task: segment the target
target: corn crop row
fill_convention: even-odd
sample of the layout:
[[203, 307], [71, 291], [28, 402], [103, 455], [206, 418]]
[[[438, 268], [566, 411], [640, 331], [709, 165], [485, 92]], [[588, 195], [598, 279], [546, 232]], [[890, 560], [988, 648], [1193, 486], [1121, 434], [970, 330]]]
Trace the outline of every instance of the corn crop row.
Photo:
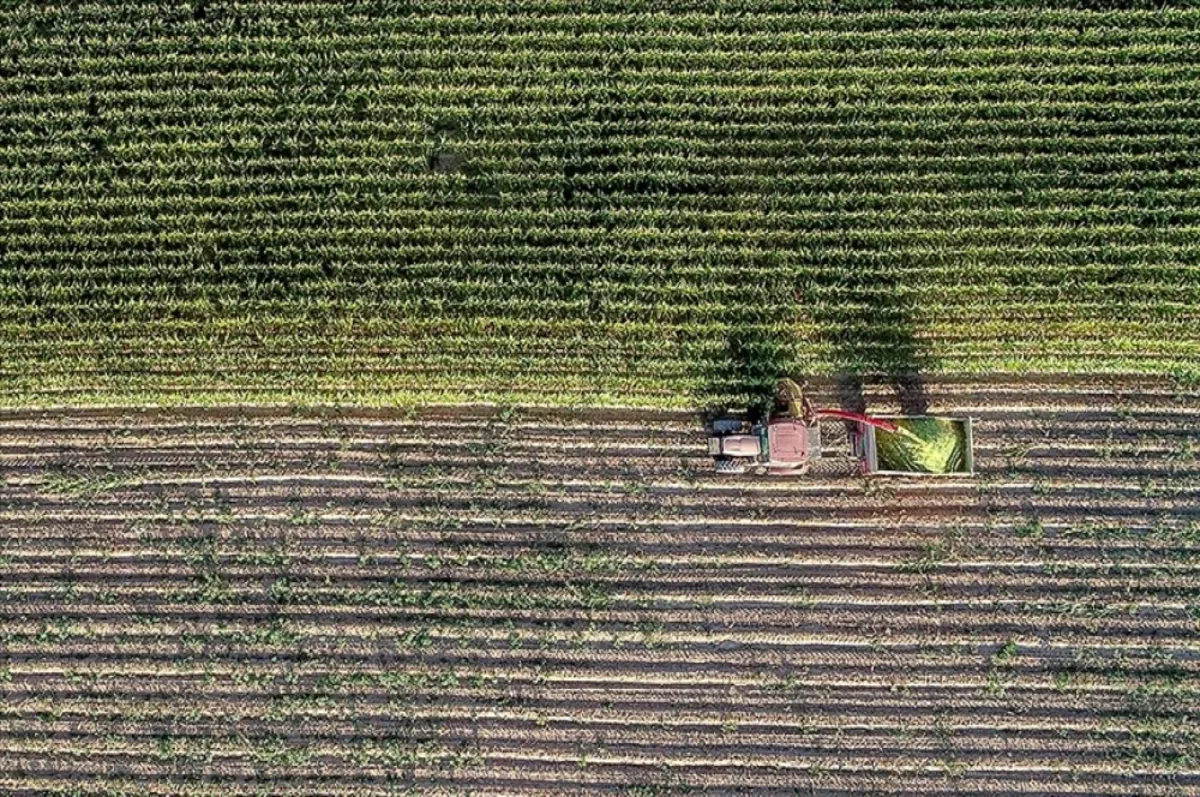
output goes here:
[[11, 4], [0, 11], [0, 396], [8, 403], [197, 395], [302, 395], [309, 389], [372, 402], [436, 395], [537, 396], [548, 402], [602, 401], [687, 404], [750, 393], [777, 371], [1194, 371], [1200, 336], [1200, 11], [1188, 4], [953, 0], [949, 2], [714, 0], [267, 2], [110, 2]]

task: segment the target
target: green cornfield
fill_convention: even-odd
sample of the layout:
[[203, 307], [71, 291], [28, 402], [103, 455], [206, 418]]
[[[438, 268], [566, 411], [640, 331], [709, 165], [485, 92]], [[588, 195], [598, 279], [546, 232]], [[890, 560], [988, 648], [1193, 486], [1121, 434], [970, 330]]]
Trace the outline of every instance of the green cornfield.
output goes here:
[[119, 1], [0, 4], [0, 405], [276, 402], [395, 404], [468, 401], [685, 406], [742, 397], [781, 374], [1040, 372], [1197, 374], [1200, 337], [1200, 7], [1185, 2], [844, 0], [397, 0], [393, 2], [152, 2]]

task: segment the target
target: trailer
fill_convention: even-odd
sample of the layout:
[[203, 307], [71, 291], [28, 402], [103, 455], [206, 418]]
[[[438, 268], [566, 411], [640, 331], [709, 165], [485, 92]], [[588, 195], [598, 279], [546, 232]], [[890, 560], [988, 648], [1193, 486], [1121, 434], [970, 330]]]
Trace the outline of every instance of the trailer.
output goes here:
[[874, 417], [887, 421], [917, 437], [922, 441], [917, 455], [904, 445], [906, 439], [899, 431], [893, 432], [870, 424], [858, 424], [850, 434], [851, 448], [863, 474], [871, 476], [928, 476], [932, 475], [955, 476], [974, 476], [972, 419], [929, 416], [880, 415]]

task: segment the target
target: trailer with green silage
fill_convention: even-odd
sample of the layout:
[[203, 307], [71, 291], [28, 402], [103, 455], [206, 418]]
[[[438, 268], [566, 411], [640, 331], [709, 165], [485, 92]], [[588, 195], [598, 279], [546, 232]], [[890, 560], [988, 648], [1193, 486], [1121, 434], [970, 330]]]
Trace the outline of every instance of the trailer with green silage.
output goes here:
[[974, 476], [972, 419], [929, 416], [880, 415], [875, 417], [889, 422], [896, 427], [896, 432], [880, 426], [860, 424], [850, 434], [852, 449], [865, 475], [921, 476], [926, 475], [955, 476]]

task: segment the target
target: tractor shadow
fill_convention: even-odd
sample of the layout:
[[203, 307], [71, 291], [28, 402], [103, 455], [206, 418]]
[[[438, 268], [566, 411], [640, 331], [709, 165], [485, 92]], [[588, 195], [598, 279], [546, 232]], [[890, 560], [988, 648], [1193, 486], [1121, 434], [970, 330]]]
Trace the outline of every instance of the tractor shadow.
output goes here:
[[[923, 379], [919, 373], [907, 372], [899, 374], [882, 376], [883, 381], [890, 383], [896, 392], [901, 413], [905, 415], [926, 415], [931, 402]], [[839, 372], [834, 375], [833, 393], [839, 408], [860, 413], [867, 413], [869, 409], [865, 394], [866, 380], [859, 374], [844, 372]]]
[[730, 311], [737, 313], [726, 328], [721, 339], [693, 342], [699, 345], [691, 361], [700, 365], [701, 380], [697, 396], [699, 406], [705, 407], [705, 421], [728, 415], [747, 415], [750, 420], [759, 420], [769, 413], [775, 402], [777, 381], [782, 377], [794, 375], [799, 367], [797, 337], [788, 330], [795, 328], [795, 305], [786, 299], [795, 293], [786, 271], [780, 270], [753, 286], [747, 288], [744, 303]]
[[[802, 304], [801, 297], [812, 297], [805, 311], [821, 331], [817, 340], [826, 350], [825, 361], [832, 366], [832, 377], [814, 379], [815, 387], [830, 386], [832, 398], [843, 410], [868, 412], [866, 385], [883, 383], [893, 387], [903, 415], [926, 415], [931, 402], [922, 372], [927, 368], [927, 353], [916, 333], [917, 324], [911, 303], [906, 297], [897, 277], [834, 264], [805, 284], [792, 284], [782, 277], [771, 281], [770, 295], [796, 296], [794, 308], [778, 307], [730, 326], [721, 341], [710, 343], [694, 361], [701, 363], [702, 378], [697, 397], [707, 422], [728, 413], [761, 416], [773, 403], [776, 380], [785, 375], [801, 381], [812, 372], [803, 362], [798, 341], [783, 332]], [[771, 306], [765, 301], [758, 308]]]
[[869, 411], [864, 388], [867, 383], [882, 382], [893, 386], [903, 415], [922, 415], [927, 413], [931, 402], [922, 372], [927, 367], [927, 352], [916, 336], [916, 322], [911, 301], [904, 294], [899, 280], [893, 273], [885, 276], [858, 268], [846, 268], [823, 273], [814, 286], [821, 300], [813, 304], [812, 316], [822, 331], [820, 339], [827, 347], [834, 370], [833, 391], [835, 399], [842, 409], [861, 413]]
[[699, 393], [706, 426], [719, 417], [744, 415], [753, 420], [765, 417], [774, 403], [776, 382], [780, 377], [790, 374], [795, 364], [794, 347], [769, 328], [761, 325], [733, 326], [725, 335], [723, 342], [704, 364], [705, 378]]

